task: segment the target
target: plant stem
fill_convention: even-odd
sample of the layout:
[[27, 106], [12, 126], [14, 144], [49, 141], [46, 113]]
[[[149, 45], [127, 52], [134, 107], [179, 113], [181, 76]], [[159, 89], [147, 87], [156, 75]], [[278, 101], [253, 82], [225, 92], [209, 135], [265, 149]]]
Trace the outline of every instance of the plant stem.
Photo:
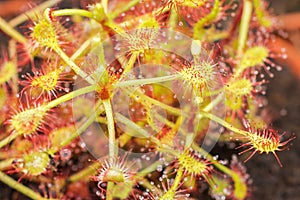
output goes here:
[[72, 135], [61, 143], [61, 147], [63, 147], [67, 145], [73, 140], [76, 138], [82, 133], [93, 123], [96, 118], [96, 114], [94, 114], [87, 119], [89, 120], [87, 120], [81, 125], [80, 126]]
[[145, 138], [149, 138], [151, 141], [155, 143], [159, 146], [161, 146], [161, 145], [160, 141], [156, 138], [152, 136], [145, 130], [129, 119], [119, 113], [116, 113], [116, 120], [124, 124], [130, 128], [136, 131], [142, 136]]
[[144, 94], [140, 90], [132, 91], [129, 90], [124, 88], [123, 90], [130, 95], [137, 95], [142, 99], [154, 105], [160, 106], [162, 108], [168, 111], [173, 114], [178, 115], [178, 116], [183, 115], [182, 111], [180, 109], [176, 108], [173, 107], [163, 103], [148, 96]]
[[66, 16], [70, 15], [75, 16], [75, 15], [89, 18], [94, 19], [94, 14], [89, 11], [81, 9], [62, 9], [58, 10], [54, 10], [52, 13], [54, 17], [61, 16]]
[[183, 168], [181, 167], [179, 167], [177, 171], [175, 179], [173, 185], [171, 186], [171, 190], [175, 192], [176, 191], [177, 191], [179, 185], [182, 178], [183, 172]]
[[157, 167], [162, 164], [161, 161], [157, 161], [153, 163], [152, 164], [141, 171], [138, 172], [138, 176], [146, 176], [146, 175], [151, 173], [156, 170], [157, 170]]
[[181, 77], [179, 74], [175, 74], [173, 75], [166, 76], [151, 78], [139, 79], [123, 81], [117, 83], [116, 86], [117, 87], [123, 87], [134, 86], [150, 84], [165, 82], [175, 80]]
[[128, 73], [129, 72], [131, 71], [133, 67], [135, 62], [136, 62], [136, 60], [139, 55], [139, 53], [135, 52], [134, 51], [131, 55], [130, 59], [129, 60], [126, 64], [124, 68], [124, 73], [123, 71], [122, 77], [126, 76]]
[[78, 57], [82, 55], [85, 50], [86, 52], [87, 47], [88, 48], [92, 41], [94, 37], [91, 37], [85, 41], [73, 54], [70, 58], [72, 61], [76, 60]]
[[95, 83], [95, 81], [82, 70], [70, 59], [60, 47], [56, 48], [54, 50], [66, 63], [67, 64], [73, 69], [75, 73], [82, 77], [84, 79], [89, 83], [91, 84], [91, 85]]
[[[10, 41], [9, 39], [9, 45], [8, 43], [9, 49], [8, 48], [9, 52], [9, 57], [11, 61], [11, 63], [12, 61], [14, 65], [17, 69], [18, 63], [17, 58], [16, 54], [17, 56], [17, 41], [13, 40], [12, 38]], [[18, 77], [18, 73], [15, 73], [11, 80], [12, 82], [12, 87], [11, 85], [12, 92], [13, 94], [17, 94], [19, 90]]]
[[155, 143], [157, 147], [158, 147], [161, 152], [167, 152], [175, 156], [178, 156], [179, 154], [178, 152], [173, 149], [169, 148], [168, 147], [167, 145], [163, 145], [160, 141], [160, 140], [153, 136], [148, 134], [148, 132], [129, 119], [122, 115], [118, 113], [116, 115], [116, 120], [124, 124], [128, 127], [136, 131], [143, 136], [146, 136], [143, 138], [146, 138], [150, 140], [151, 142]]
[[13, 133], [2, 140], [0, 142], [0, 148], [1, 148], [6, 145], [10, 143], [12, 141], [19, 136], [16, 132], [13, 132]]
[[[140, 136], [141, 137], [149, 138], [150, 136], [150, 134], [145, 130], [141, 127], [139, 126], [135, 123], [121, 114], [120, 113], [116, 113], [115, 115], [115, 119], [119, 122], [123, 123], [125, 125], [130, 129], [134, 130], [139, 133]], [[139, 137], [139, 136], [135, 136], [138, 137]]]
[[245, 0], [244, 3], [243, 8], [243, 12], [240, 25], [238, 41], [238, 55], [241, 56], [245, 46], [247, 38], [249, 28], [250, 18], [251, 20], [252, 8], [252, 4], [249, 0]]
[[136, 176], [135, 179], [137, 180], [138, 184], [150, 190], [151, 191], [162, 191], [154, 185], [151, 184], [149, 180], [141, 176]]
[[108, 0], [101, 0], [102, 5], [105, 13], [107, 14], [108, 12]]
[[44, 198], [37, 193], [35, 192], [31, 189], [23, 185], [9, 176], [4, 173], [0, 171], [0, 181], [1, 181], [12, 188], [27, 196], [32, 199], [41, 200], [46, 200], [46, 198]]
[[233, 126], [222, 119], [210, 113], [205, 112], [201, 111], [200, 114], [207, 118], [208, 118], [214, 121], [230, 130], [241, 135], [245, 136], [249, 136], [250, 133], [246, 131], [239, 129]]
[[14, 158], [9, 158], [0, 162], [0, 171], [1, 171], [11, 166], [12, 162], [16, 159]]
[[23, 44], [26, 44], [27, 43], [27, 39], [22, 35], [14, 29], [2, 18], [0, 16], [0, 29], [9, 36], [19, 42]]
[[[114, 159], [117, 155], [117, 150], [115, 153], [115, 149], [117, 145], [116, 143], [115, 134], [114, 118], [111, 104], [110, 99], [106, 99], [102, 101], [105, 109], [106, 114], [108, 131], [109, 137], [109, 157], [111, 162], [113, 162]], [[106, 200], [113, 200], [113, 195], [112, 190], [113, 192], [114, 183], [112, 182], [108, 182], [107, 185]]]
[[47, 110], [52, 108], [62, 103], [70, 100], [78, 96], [91, 92], [95, 91], [96, 87], [93, 85], [85, 87], [84, 87], [66, 94], [58, 98], [53, 100], [47, 104], [45, 106]]
[[113, 200], [113, 191], [114, 183], [112, 182], [108, 182], [107, 185], [106, 200]]
[[81, 180], [86, 180], [87, 182], [90, 178], [89, 177], [95, 174], [100, 166], [101, 166], [101, 163], [99, 162], [95, 162], [95, 163], [76, 173], [70, 176], [68, 179], [70, 182], [77, 182]]
[[169, 26], [170, 27], [175, 30], [177, 25], [178, 19], [177, 10], [176, 12], [175, 8], [172, 8], [170, 11]]
[[204, 107], [203, 111], [208, 112], [212, 110], [214, 108], [224, 99], [224, 95], [222, 93], [220, 94], [212, 101], [207, 105]]
[[115, 150], [116, 143], [115, 134], [114, 118], [111, 104], [110, 99], [106, 99], [102, 101], [105, 109], [106, 114], [107, 122], [109, 137], [109, 155], [110, 159], [114, 159], [116, 155]]

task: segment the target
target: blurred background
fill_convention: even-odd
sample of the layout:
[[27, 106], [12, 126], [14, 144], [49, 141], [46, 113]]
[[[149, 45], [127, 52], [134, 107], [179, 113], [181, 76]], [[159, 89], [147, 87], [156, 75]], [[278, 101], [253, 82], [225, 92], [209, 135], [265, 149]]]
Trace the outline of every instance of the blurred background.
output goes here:
[[[300, 113], [300, 75], [299, 77], [300, 68], [300, 0], [291, 0], [287, 1], [277, 0], [270, 0], [270, 7], [275, 15], [279, 15], [285, 21], [285, 25], [289, 36], [286, 43], [293, 45], [295, 54], [292, 59], [295, 60], [287, 63], [283, 63], [283, 71], [279, 72], [275, 72], [275, 78], [269, 80], [267, 95], [268, 102], [268, 108], [271, 112], [271, 115], [274, 117], [273, 126], [290, 133], [294, 133], [297, 137], [292, 143], [293, 143], [289, 151], [277, 153], [284, 164], [284, 168], [279, 168], [274, 161], [272, 156], [268, 155], [256, 156], [247, 163], [246, 166], [253, 179], [254, 190], [253, 195], [253, 199], [264, 200], [300, 200]], [[289, 27], [293, 22], [295, 22], [294, 26]], [[297, 15], [291, 15], [297, 13]]]
[[[253, 195], [253, 199], [264, 200], [300, 200], [300, 120], [300, 81], [290, 69], [286, 65], [282, 72], [275, 72], [275, 78], [271, 80], [268, 86], [267, 99], [268, 97], [268, 108], [274, 117], [273, 126], [280, 130], [295, 134], [297, 138], [291, 142], [294, 144], [291, 146], [289, 151], [279, 152], [278, 155], [283, 164], [283, 168], [279, 168], [272, 155], [258, 155], [246, 163], [247, 170], [253, 179], [254, 190]], [[300, 40], [300, 35], [298, 35], [298, 43]]]
[[[280, 130], [295, 134], [298, 137], [293, 141], [293, 145], [289, 151], [279, 152], [278, 155], [283, 163], [284, 167], [280, 168], [272, 155], [257, 155], [246, 163], [247, 170], [253, 180], [253, 191], [251, 199], [262, 200], [300, 200], [300, 108], [300, 0], [291, 0], [287, 1], [277, 0], [269, 0], [269, 7], [274, 14], [279, 16], [285, 22], [284, 26], [288, 35], [283, 44], [289, 46], [291, 58], [287, 62], [281, 63], [284, 69], [280, 72], [272, 71], [276, 76], [269, 80], [267, 94], [269, 115], [273, 117], [273, 126]], [[28, 8], [28, 0], [8, 0], [6, 1], [0, 0], [0, 16], [6, 19], [9, 19], [21, 13]], [[0, 200], [17, 199], [28, 199], [11, 189], [0, 183]], [[77, 7], [86, 5], [89, 0], [62, 0], [63, 6], [70, 7]], [[4, 45], [7, 39], [4, 35], [0, 33], [0, 46]], [[200, 199], [210, 199], [207, 195]], [[38, 3], [43, 1], [34, 1]]]

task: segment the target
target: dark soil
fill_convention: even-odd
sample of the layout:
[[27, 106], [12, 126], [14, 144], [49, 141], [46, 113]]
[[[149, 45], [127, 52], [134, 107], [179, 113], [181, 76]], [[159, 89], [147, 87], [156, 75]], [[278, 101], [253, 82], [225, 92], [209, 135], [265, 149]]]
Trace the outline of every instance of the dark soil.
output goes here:
[[[289, 71], [288, 66], [285, 66], [284, 71], [275, 73], [275, 78], [270, 80], [268, 88], [267, 98], [269, 102], [268, 107], [272, 112], [271, 115], [279, 118], [273, 121], [273, 126], [284, 131], [295, 134], [297, 138], [293, 141], [289, 151], [280, 152], [278, 155], [283, 163], [284, 167], [280, 168], [272, 155], [262, 155], [256, 156], [246, 164], [248, 171], [253, 179], [254, 190], [253, 193], [253, 199], [264, 200], [300, 200], [300, 139], [300, 80], [298, 79]], [[280, 14], [287, 12], [294, 12], [300, 10], [300, 0], [294, 0], [288, 1], [272, 0], [271, 6], [274, 10], [275, 13]], [[298, 42], [300, 39], [300, 34], [298, 34]]]
[[253, 184], [254, 188], [253, 195], [253, 199], [264, 200], [300, 200], [300, 167], [299, 169], [300, 161], [300, 117], [300, 81], [295, 78], [286, 68], [284, 71], [276, 74], [274, 79], [270, 81], [268, 94], [269, 106], [272, 110], [272, 114], [279, 116], [286, 113], [287, 114], [274, 121], [273, 126], [291, 133], [295, 133], [297, 137], [292, 143], [294, 144], [289, 151], [279, 152], [278, 155], [284, 166], [283, 169], [279, 167], [273, 155], [260, 155], [255, 156], [248, 162], [246, 164], [248, 171], [253, 179]]

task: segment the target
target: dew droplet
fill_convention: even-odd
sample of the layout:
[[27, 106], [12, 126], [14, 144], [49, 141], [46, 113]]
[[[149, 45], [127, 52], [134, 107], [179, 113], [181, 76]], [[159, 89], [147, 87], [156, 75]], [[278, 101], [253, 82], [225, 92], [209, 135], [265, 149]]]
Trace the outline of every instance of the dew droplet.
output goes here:
[[101, 194], [101, 193], [98, 189], [96, 192], [97, 197], [98, 196], [102, 195]]
[[281, 109], [280, 112], [281, 117], [282, 116], [286, 116], [287, 114], [287, 110], [285, 109]]
[[278, 65], [276, 67], [277, 72], [278, 71], [282, 71], [282, 67]]
[[282, 54], [282, 58], [285, 59], [289, 58], [288, 57], [287, 54]]
[[160, 172], [163, 170], [163, 166], [162, 165], [158, 165], [157, 167], [157, 171]]
[[219, 156], [217, 155], [216, 155], [212, 157], [214, 158], [212, 159], [217, 160]]

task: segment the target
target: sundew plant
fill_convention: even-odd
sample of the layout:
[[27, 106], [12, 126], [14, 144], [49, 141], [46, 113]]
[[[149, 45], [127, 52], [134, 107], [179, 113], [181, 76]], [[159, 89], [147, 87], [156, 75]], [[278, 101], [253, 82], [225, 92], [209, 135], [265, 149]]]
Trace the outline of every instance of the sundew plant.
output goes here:
[[[251, 177], [247, 174], [245, 163], [255, 155], [268, 154], [274, 158], [270, 165], [284, 166], [280, 159], [281, 151], [288, 149], [293, 136], [277, 130], [260, 114], [266, 103], [265, 95], [268, 79], [274, 77], [273, 72], [282, 68], [274, 62], [274, 58], [286, 58], [285, 50], [279, 53], [272, 50], [274, 36], [280, 34], [277, 21], [267, 10], [268, 4], [262, 0], [155, 0], [104, 0], [86, 2], [82, 8], [60, 8], [62, 2], [53, 0], [31, 5], [31, 9], [10, 21], [0, 18], [0, 28], [9, 40], [1, 42], [0, 77], [0, 125], [0, 181], [31, 199], [134, 199], [145, 200], [201, 199], [203, 192], [215, 199], [228, 199], [241, 200], [251, 198]], [[216, 147], [236, 153], [228, 158], [212, 153]]]

